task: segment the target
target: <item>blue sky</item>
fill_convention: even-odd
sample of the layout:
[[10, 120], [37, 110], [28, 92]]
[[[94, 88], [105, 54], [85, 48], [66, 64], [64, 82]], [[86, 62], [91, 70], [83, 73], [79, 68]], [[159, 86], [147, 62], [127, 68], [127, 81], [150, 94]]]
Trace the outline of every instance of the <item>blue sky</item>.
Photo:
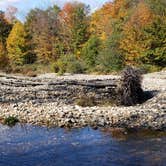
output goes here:
[[[4, 10], [9, 6], [14, 6], [18, 8], [18, 12], [17, 17], [21, 19], [22, 20], [26, 15], [29, 10], [36, 7], [45, 8], [46, 8], [51, 5], [55, 4], [61, 7], [62, 7], [65, 2], [71, 1], [71, 2], [76, 0], [0, 0], [0, 10]], [[77, 0], [77, 1], [85, 3], [90, 5], [92, 11], [93, 11], [98, 8], [102, 6], [105, 2], [109, 1], [111, 0]]]

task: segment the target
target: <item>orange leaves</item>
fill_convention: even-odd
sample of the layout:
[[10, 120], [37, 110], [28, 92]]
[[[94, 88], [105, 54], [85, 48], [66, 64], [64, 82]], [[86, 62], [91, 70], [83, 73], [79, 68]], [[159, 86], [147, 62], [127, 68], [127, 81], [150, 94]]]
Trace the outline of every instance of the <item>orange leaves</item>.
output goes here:
[[72, 25], [72, 15], [74, 11], [74, 6], [70, 3], [66, 3], [63, 8], [61, 12], [59, 14], [60, 19], [59, 19], [62, 25], [63, 24], [68, 25], [70, 28]]
[[82, 47], [83, 44], [88, 40], [89, 32], [88, 33], [89, 19], [88, 13], [89, 11], [89, 7], [82, 3], [76, 2], [73, 3], [69, 2], [70, 3], [66, 3], [59, 14], [60, 30], [61, 37], [63, 42], [63, 45], [65, 49], [65, 53], [69, 53], [73, 52], [77, 54]]
[[110, 28], [109, 23], [111, 15], [110, 15], [112, 8], [112, 2], [108, 2], [110, 3], [106, 3], [102, 8], [98, 10], [94, 13], [92, 14], [91, 19], [90, 28], [90, 32], [93, 33], [97, 34], [102, 40], [106, 40], [106, 38], [107, 34], [111, 33], [111, 26]]
[[120, 47], [125, 53], [126, 57], [126, 62], [130, 64], [137, 63], [137, 59], [139, 58], [141, 53], [146, 49], [144, 43], [140, 40], [143, 40], [144, 35], [143, 37], [142, 28], [143, 28], [147, 25], [151, 24], [154, 18], [154, 16], [153, 12], [152, 12], [144, 1], [140, 1], [136, 7], [132, 9], [133, 11], [128, 22], [124, 25], [123, 30], [124, 37], [120, 42]]
[[140, 28], [151, 23], [153, 20], [153, 14], [151, 10], [149, 8], [144, 2], [140, 2], [137, 7], [130, 20], [129, 23], [131, 26], [135, 26], [139, 28]]
[[122, 10], [123, 7], [125, 7], [126, 1], [124, 0], [115, 0], [113, 6], [112, 7], [111, 14], [112, 18], [118, 18], [119, 16], [119, 18], [123, 16], [124, 14], [125, 16], [125, 12], [123, 11]]
[[109, 2], [104, 5], [103, 6], [102, 8], [98, 10], [94, 13], [93, 13], [91, 17], [91, 21], [90, 32], [94, 34], [97, 34], [102, 40], [106, 40], [109, 35], [111, 35], [113, 27], [112, 26], [114, 25], [112, 25], [115, 19], [122, 19], [127, 16], [127, 12], [128, 12], [126, 8], [127, 8], [126, 4], [126, 0], [116, 0], [113, 2]]

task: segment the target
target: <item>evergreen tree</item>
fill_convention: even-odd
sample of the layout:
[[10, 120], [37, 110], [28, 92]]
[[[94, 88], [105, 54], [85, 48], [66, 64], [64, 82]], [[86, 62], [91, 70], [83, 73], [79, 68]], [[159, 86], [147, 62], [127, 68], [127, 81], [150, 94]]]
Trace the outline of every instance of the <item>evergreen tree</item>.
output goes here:
[[142, 56], [140, 57], [144, 63], [164, 67], [166, 66], [166, 21], [160, 18], [158, 18], [149, 26], [145, 28], [144, 29], [144, 41], [143, 41], [147, 49], [143, 52], [142, 51]]
[[87, 41], [89, 36], [88, 35], [87, 27], [88, 29], [87, 19], [87, 15], [86, 11], [88, 10], [88, 7], [82, 4], [79, 5], [79, 6], [74, 9], [73, 18], [73, 24], [72, 33], [73, 47], [75, 52], [80, 51], [81, 48], [83, 44]]
[[89, 68], [94, 68], [96, 64], [97, 57], [99, 53], [101, 42], [99, 38], [95, 36], [92, 36], [85, 44], [82, 50], [82, 52], [81, 56], [85, 62], [88, 68], [91, 69]]
[[114, 20], [114, 29], [113, 31], [104, 44], [103, 48], [100, 53], [98, 57], [98, 62], [97, 62], [102, 71], [107, 73], [108, 72], [117, 71], [121, 69], [122, 69], [124, 62], [124, 58], [123, 54], [120, 49], [119, 46], [120, 45], [119, 42], [121, 40], [122, 36], [122, 32], [121, 25], [122, 23], [116, 20]]

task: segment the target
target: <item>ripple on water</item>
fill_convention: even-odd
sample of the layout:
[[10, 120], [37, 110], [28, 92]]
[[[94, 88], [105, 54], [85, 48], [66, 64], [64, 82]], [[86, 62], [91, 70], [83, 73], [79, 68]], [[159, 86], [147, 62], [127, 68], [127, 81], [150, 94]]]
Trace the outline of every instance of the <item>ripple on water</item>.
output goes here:
[[53, 128], [49, 129], [45, 127], [41, 127], [28, 125], [21, 125], [19, 124], [12, 128], [5, 126], [0, 125], [0, 166], [78, 166], [121, 166], [164, 166], [166, 161], [166, 140], [165, 133], [143, 131], [125, 134], [119, 130], [94, 130], [88, 127], [86, 128], [68, 130], [70, 129]]

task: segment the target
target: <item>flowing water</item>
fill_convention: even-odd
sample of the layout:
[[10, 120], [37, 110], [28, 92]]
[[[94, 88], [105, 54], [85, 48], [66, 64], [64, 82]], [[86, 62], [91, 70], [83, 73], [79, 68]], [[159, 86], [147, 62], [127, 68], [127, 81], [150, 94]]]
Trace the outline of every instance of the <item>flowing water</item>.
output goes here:
[[19, 124], [11, 128], [6, 126], [0, 125], [0, 166], [165, 166], [166, 160], [166, 137], [165, 133], [144, 131], [127, 133], [121, 132], [118, 130], [107, 130], [103, 131], [99, 130], [94, 130], [88, 127], [80, 129], [74, 129], [70, 130], [58, 128], [53, 128], [49, 129], [45, 127], [40, 127], [28, 125], [21, 125]]

